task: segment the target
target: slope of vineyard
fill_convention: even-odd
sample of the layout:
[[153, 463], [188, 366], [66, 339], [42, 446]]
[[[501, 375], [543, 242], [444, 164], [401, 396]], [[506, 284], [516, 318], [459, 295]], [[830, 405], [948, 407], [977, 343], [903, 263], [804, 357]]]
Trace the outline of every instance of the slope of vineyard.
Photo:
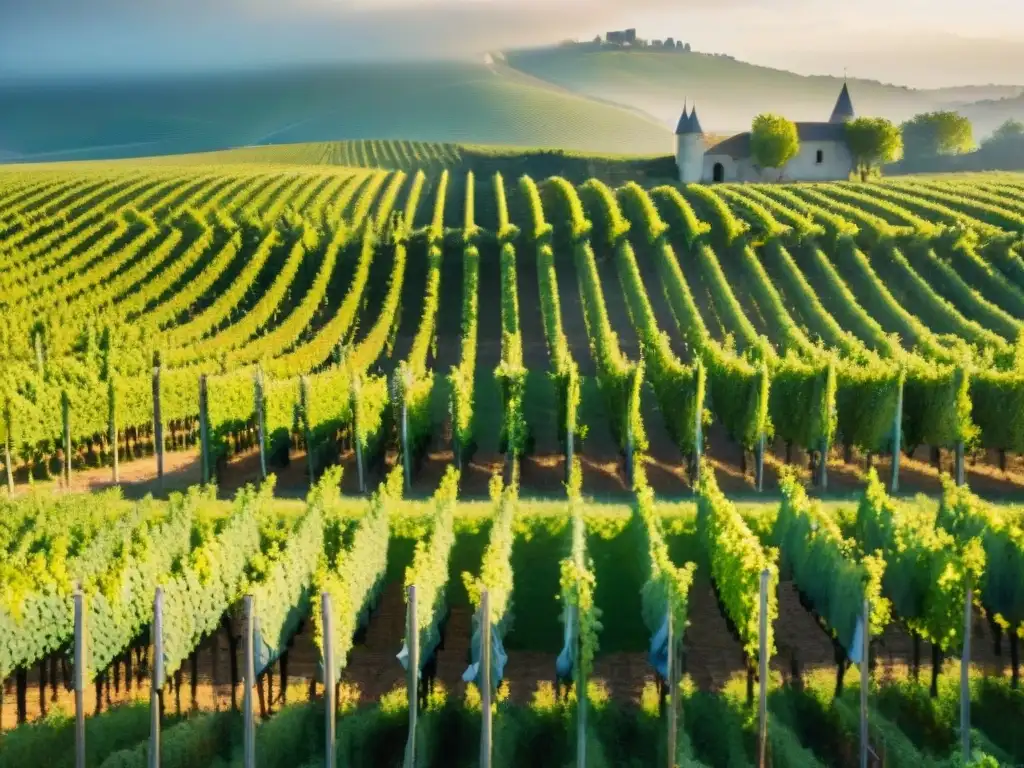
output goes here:
[[[659, 188], [585, 180], [587, 163], [629, 174], [628, 161], [563, 155], [569, 173], [509, 184], [498, 175], [467, 170], [483, 159], [515, 175], [529, 156], [451, 144], [371, 142], [358, 148], [362, 161], [414, 171], [259, 163], [43, 166], [6, 169], [0, 178], [0, 259], [7, 265], [0, 305], [3, 462], [13, 485], [61, 470], [69, 433], [75, 470], [154, 450], [154, 365], [160, 365], [161, 424], [167, 449], [197, 445], [205, 418], [213, 437], [203, 464], [220, 477], [219, 458], [252, 450], [258, 433], [252, 379], [261, 370], [274, 396], [274, 429], [292, 442], [344, 436], [351, 427], [366, 455], [359, 481], [399, 441], [395, 389], [387, 378], [405, 356], [422, 390], [411, 433], [421, 459], [436, 426], [428, 401], [451, 396], [445, 370], [434, 388], [433, 349], [459, 347], [454, 322], [436, 326], [429, 313], [416, 333], [426, 285], [432, 309], [466, 300], [461, 283], [439, 279], [440, 263], [461, 262], [474, 244], [481, 266], [472, 283], [484, 330], [493, 307], [503, 306], [505, 367], [556, 371], [557, 391], [526, 385], [517, 398], [549, 397], [563, 451], [569, 430], [597, 450], [608, 434], [621, 455], [627, 484], [632, 461], [665, 461], [669, 435], [695, 472], [708, 427], [739, 445], [741, 472], [755, 452], [755, 485], [776, 437], [784, 443], [785, 462], [802, 449], [822, 483], [829, 465], [850, 476], [851, 449], [891, 458], [894, 434], [908, 457], [920, 446], [974, 458], [967, 471], [1015, 488], [1007, 457], [1024, 451], [1018, 404], [1024, 401], [1016, 339], [1024, 321], [1024, 267], [1018, 241], [1024, 222], [1024, 179], [890, 181], [880, 185], [828, 184]], [[515, 284], [537, 273], [546, 322], [519, 327]], [[631, 344], [641, 337], [650, 389], [638, 389], [619, 337]], [[572, 352], [591, 345], [596, 374], [574, 383]], [[353, 145], [319, 146], [326, 160], [357, 164]], [[463, 442], [473, 430], [469, 400], [459, 406]], [[202, 378], [210, 378], [206, 416], [199, 418]], [[707, 413], [697, 419], [690, 392], [697, 394]], [[578, 385], [581, 412], [601, 416], [578, 425]], [[928, 474], [928, 461], [917, 461], [911, 471]], [[468, 366], [474, 380], [495, 374]], [[707, 450], [722, 451], [722, 439], [710, 439]], [[614, 269], [600, 265], [614, 252]]]
[[[287, 68], [273, 74], [241, 71], [210, 79], [145, 78], [111, 82], [55, 83], [42, 90], [0, 84], [0, 99], [6, 107], [1, 149], [6, 162], [46, 162], [132, 158], [268, 145], [372, 138], [558, 147], [597, 152], [660, 152], [671, 146], [671, 127], [617, 104], [587, 97], [525, 75], [503, 65], [471, 60], [422, 62], [349, 62], [327, 66]], [[77, 108], [87, 98], [88, 115]]]
[[[336, 459], [351, 462], [348, 480], [363, 489], [404, 444], [410, 487], [425, 466], [443, 467], [455, 448], [464, 461], [481, 445], [483, 467], [507, 451], [527, 461], [525, 483], [538, 482], [556, 439], [568, 466], [574, 453], [591, 454], [620, 491], [630, 491], [634, 461], [662, 468], [650, 482], [695, 484], [703, 453], [726, 489], [771, 485], [778, 466], [802, 452], [817, 484], [863, 482], [855, 455], [884, 464], [891, 487], [898, 488], [899, 455], [913, 489], [939, 491], [938, 470], [960, 472], [987, 493], [1022, 492], [1024, 380], [1018, 338], [1024, 323], [1024, 179], [1012, 175], [856, 184], [685, 187], [602, 180], [585, 169], [605, 162], [605, 178], [637, 169], [625, 159], [558, 155], [572, 166], [565, 175], [530, 176], [530, 154], [411, 142], [371, 142], [360, 145], [321, 145], [322, 159], [403, 169], [259, 162], [53, 165], [12, 167], [0, 174], [0, 436], [9, 487], [129, 460], [153, 452], [159, 430], [166, 450], [204, 451], [201, 470], [223, 481], [226, 464], [262, 445], [276, 467], [303, 450], [314, 475]], [[597, 464], [585, 466], [584, 489], [596, 478]], [[520, 306], [519, 294], [540, 298], [539, 307]], [[481, 493], [479, 474], [462, 478]], [[472, 170], [484, 160], [501, 173]]]
[[549, 148], [527, 148], [504, 145], [397, 140], [355, 140], [314, 143], [280, 144], [147, 159], [151, 163], [172, 165], [189, 164], [207, 165], [236, 164], [330, 165], [412, 171], [418, 169], [438, 174], [444, 169], [488, 175], [500, 172], [510, 175], [526, 174], [541, 178], [558, 175], [581, 181], [594, 176], [618, 184], [629, 180], [672, 179], [677, 172], [672, 155], [600, 154], [584, 151]]

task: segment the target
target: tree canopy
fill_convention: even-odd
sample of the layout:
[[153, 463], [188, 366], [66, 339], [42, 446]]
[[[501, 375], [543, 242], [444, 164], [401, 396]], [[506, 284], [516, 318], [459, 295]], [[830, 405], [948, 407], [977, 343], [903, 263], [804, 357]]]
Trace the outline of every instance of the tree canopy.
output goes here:
[[917, 115], [902, 125], [904, 147], [906, 155], [920, 157], [963, 154], [974, 149], [973, 127], [970, 120], [953, 111], [937, 111]]
[[756, 116], [753, 122], [751, 134], [751, 150], [754, 160], [763, 168], [781, 169], [800, 151], [799, 137], [795, 123], [779, 115], [767, 113]]
[[984, 169], [997, 169], [1018, 170], [1024, 166], [1024, 124], [1014, 119], [1008, 119], [988, 137], [982, 141], [981, 146], [975, 156], [977, 166]]
[[883, 164], [898, 161], [903, 154], [903, 138], [899, 128], [890, 121], [883, 118], [862, 117], [846, 122], [847, 142], [856, 167], [863, 180], [870, 170]]
[[1024, 123], [1014, 119], [1008, 119], [986, 139], [982, 143], [983, 148], [989, 148], [993, 147], [1008, 148], [1010, 147], [1017, 148], [1024, 146]]
[[1014, 139], [1020, 139], [1024, 134], [1024, 123], [1015, 119], [1009, 119], [994, 131], [993, 138], [997, 140]]

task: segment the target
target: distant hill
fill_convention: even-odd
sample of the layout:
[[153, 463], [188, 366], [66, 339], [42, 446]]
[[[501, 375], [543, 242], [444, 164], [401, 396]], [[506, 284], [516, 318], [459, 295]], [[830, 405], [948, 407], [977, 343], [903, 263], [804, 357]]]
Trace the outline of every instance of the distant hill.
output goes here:
[[[484, 168], [494, 150], [521, 167], [560, 168], [572, 153], [665, 156], [674, 152], [673, 132], [684, 98], [697, 105], [704, 130], [720, 135], [748, 129], [752, 116], [765, 110], [778, 111], [796, 120], [824, 120], [829, 116], [842, 82], [834, 77], [809, 77], [701, 53], [597, 51], [582, 45], [489, 54], [474, 62], [430, 62], [351, 64], [329, 67], [110, 82], [0, 84], [0, 163], [118, 159], [189, 154], [253, 147], [222, 158], [224, 162], [334, 163], [391, 167], [427, 161], [402, 156], [415, 142], [461, 147], [458, 162]], [[900, 120], [921, 111], [954, 106], [975, 120], [979, 139], [1009, 116], [1024, 117], [1024, 98], [1019, 89], [991, 86], [924, 91], [860, 80], [849, 81], [856, 110]], [[550, 147], [569, 152], [558, 157], [536, 147]], [[265, 156], [262, 147], [288, 145]], [[509, 152], [501, 147], [530, 148], [531, 152]], [[449, 162], [435, 156], [429, 163]]]
[[21, 161], [104, 159], [186, 153], [252, 145], [372, 138], [528, 146], [549, 146], [591, 152], [671, 153], [672, 131], [657, 121], [627, 107], [602, 102], [541, 81], [497, 63], [430, 62], [350, 65], [312, 70], [83, 85], [5, 86], [0, 92], [0, 156]]
[[[509, 65], [531, 75], [588, 96], [626, 104], [653, 115], [667, 127], [675, 126], [685, 98], [696, 104], [704, 130], [723, 132], [747, 130], [754, 115], [766, 111], [777, 111], [795, 120], [827, 120], [843, 83], [842, 78], [802, 75], [743, 62], [724, 56], [694, 53], [631, 50], [599, 50], [580, 45], [508, 51], [503, 54]], [[855, 107], [860, 114], [882, 116], [901, 121], [919, 112], [961, 105], [976, 99], [1019, 94], [1022, 89], [999, 86], [962, 87], [932, 90], [918, 90], [861, 79], [850, 79], [849, 84]]]
[[951, 104], [966, 104], [984, 100], [996, 100], [1016, 97], [1024, 93], [1024, 86], [988, 85], [976, 85], [931, 89], [927, 89], [921, 92], [940, 102]]
[[987, 134], [1009, 119], [1024, 121], [1024, 95], [1017, 95], [1016, 97], [977, 101], [960, 107], [958, 111], [970, 118], [975, 128], [975, 134], [976, 138]]

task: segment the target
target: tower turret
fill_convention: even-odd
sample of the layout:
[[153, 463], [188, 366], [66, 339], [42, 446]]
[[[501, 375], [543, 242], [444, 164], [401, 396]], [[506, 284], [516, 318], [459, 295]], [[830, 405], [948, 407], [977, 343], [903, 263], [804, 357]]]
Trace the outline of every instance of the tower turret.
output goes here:
[[844, 123], [854, 118], [855, 114], [847, 84], [845, 81], [829, 121], [831, 123]]
[[684, 100], [684, 108], [677, 124], [675, 133], [677, 136], [687, 132], [689, 127], [690, 121], [687, 104]]
[[698, 118], [695, 105], [690, 115], [690, 119], [689, 132], [703, 136], [703, 130]]
[[703, 174], [704, 142], [703, 131], [696, 113], [696, 107], [688, 114], [686, 105], [677, 126], [676, 132], [676, 158], [680, 180], [686, 183], [695, 183], [701, 181]]

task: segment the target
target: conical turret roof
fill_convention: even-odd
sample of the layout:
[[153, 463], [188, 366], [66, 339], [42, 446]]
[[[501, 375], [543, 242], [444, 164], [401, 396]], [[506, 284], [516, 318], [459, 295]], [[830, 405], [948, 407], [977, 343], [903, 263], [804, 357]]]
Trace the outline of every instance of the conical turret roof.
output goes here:
[[846, 85], [845, 81], [829, 121], [831, 123], [842, 123], [854, 118], [855, 114], [847, 84]]
[[703, 130], [698, 118], [695, 105], [690, 115], [688, 133], [703, 134]]
[[690, 118], [685, 101], [684, 103], [684, 108], [677, 125], [676, 132], [675, 130], [676, 135], [681, 135], [689, 132]]

